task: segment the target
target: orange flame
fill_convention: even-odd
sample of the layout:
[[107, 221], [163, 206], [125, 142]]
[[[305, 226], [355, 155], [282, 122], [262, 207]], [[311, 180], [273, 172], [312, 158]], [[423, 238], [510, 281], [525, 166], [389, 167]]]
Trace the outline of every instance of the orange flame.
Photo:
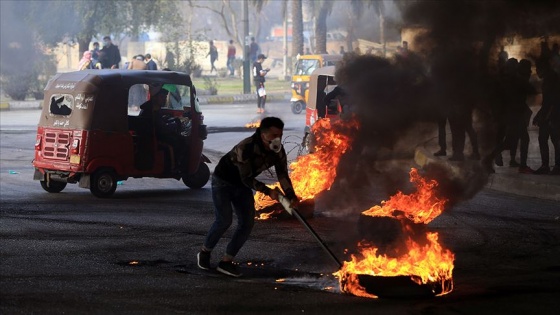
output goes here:
[[342, 291], [351, 293], [358, 296], [369, 297], [376, 297], [366, 292], [357, 279], [359, 274], [377, 276], [410, 276], [413, 281], [419, 284], [434, 283], [441, 283], [442, 287], [441, 294], [449, 293], [453, 287], [446, 286], [446, 281], [452, 278], [454, 254], [440, 245], [438, 241], [438, 234], [435, 232], [427, 232], [426, 236], [427, 244], [422, 245], [410, 238], [406, 241], [406, 253], [399, 257], [389, 257], [386, 255], [377, 255], [378, 248], [374, 247], [367, 247], [361, 244], [358, 245], [364, 247], [360, 253], [361, 259], [354, 255], [351, 255], [351, 262], [344, 262], [342, 268], [333, 274], [339, 278]]
[[406, 218], [416, 223], [428, 223], [441, 214], [448, 199], [438, 197], [436, 188], [439, 184], [434, 180], [427, 180], [419, 175], [416, 169], [412, 168], [410, 172], [410, 181], [416, 186], [417, 191], [407, 196], [400, 191], [387, 201], [382, 201], [381, 206], [377, 205], [363, 212], [364, 215], [373, 216], [382, 216], [395, 217], [394, 211], [399, 210], [403, 212]]
[[311, 199], [317, 194], [330, 188], [336, 176], [336, 169], [342, 155], [350, 148], [352, 140], [352, 136], [358, 128], [358, 123], [356, 119], [348, 121], [341, 120], [337, 120], [333, 122], [329, 119], [320, 119], [312, 126], [312, 133], [316, 140], [315, 152], [298, 157], [297, 160], [290, 164], [291, 173], [290, 177], [292, 181], [296, 195], [302, 200]]
[[[275, 215], [282, 213], [282, 208], [279, 204], [278, 201], [274, 200], [267, 195], [259, 191], [257, 191], [254, 196], [254, 201], [256, 213], [256, 219], [261, 220], [266, 220], [271, 218]], [[272, 189], [278, 188], [278, 189], [282, 190], [279, 181], [275, 183], [267, 186]], [[278, 205], [279, 207], [274, 208], [275, 205]]]
[[249, 128], [254, 129], [258, 128], [260, 125], [261, 120], [259, 119], [255, 121], [251, 121], [250, 123], [245, 124], [245, 128]]
[[[312, 199], [319, 193], [330, 188], [336, 176], [336, 169], [341, 157], [350, 147], [352, 140], [351, 136], [354, 134], [358, 127], [358, 122], [354, 119], [350, 121], [337, 120], [333, 122], [329, 119], [322, 119], [313, 124], [312, 131], [316, 139], [315, 152], [299, 157], [289, 166], [291, 171], [290, 177], [296, 194], [302, 202], [304, 200]], [[261, 193], [257, 192], [254, 196], [256, 210], [259, 211], [273, 205], [278, 202]], [[263, 220], [270, 218], [275, 212], [270, 213], [260, 213], [257, 218]], [[278, 182], [268, 187], [280, 187]]]

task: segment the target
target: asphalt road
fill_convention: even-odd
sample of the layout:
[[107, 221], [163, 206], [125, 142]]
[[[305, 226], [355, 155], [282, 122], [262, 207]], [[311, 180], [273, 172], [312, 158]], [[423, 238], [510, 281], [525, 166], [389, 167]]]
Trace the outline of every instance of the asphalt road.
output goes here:
[[[338, 269], [301, 224], [293, 219], [258, 220], [250, 239], [237, 258], [244, 273], [243, 278], [235, 279], [197, 269], [195, 257], [213, 217], [209, 185], [200, 190], [188, 190], [180, 180], [131, 179], [118, 186], [113, 199], [97, 199], [87, 190], [70, 184], [61, 194], [48, 194], [33, 180], [31, 163], [38, 111], [0, 112], [0, 194], [1, 202], [0, 237], [0, 314], [116, 313], [155, 314], [185, 313], [190, 314], [235, 313], [312, 314], [555, 314], [560, 306], [560, 208], [557, 202], [483, 190], [472, 199], [459, 204], [429, 224], [430, 229], [439, 232], [443, 244], [455, 253], [454, 289], [450, 294], [436, 298], [366, 299], [340, 293], [332, 273]], [[308, 221], [340, 259], [345, 259], [344, 250], [358, 241], [357, 222], [360, 210], [340, 203], [336, 191], [330, 191], [317, 198], [314, 217]], [[238, 127], [258, 116], [253, 105], [214, 105], [203, 108], [207, 124], [213, 129], [205, 144], [207, 153], [214, 162], [237, 141], [251, 134]], [[287, 104], [269, 104], [270, 112], [286, 120], [286, 135], [299, 136], [302, 130], [303, 116], [290, 114]], [[362, 203], [373, 205], [386, 198], [374, 181], [355, 188], [364, 193]], [[227, 242], [221, 241], [211, 262], [216, 263]], [[404, 168], [412, 166], [412, 161], [399, 161]]]

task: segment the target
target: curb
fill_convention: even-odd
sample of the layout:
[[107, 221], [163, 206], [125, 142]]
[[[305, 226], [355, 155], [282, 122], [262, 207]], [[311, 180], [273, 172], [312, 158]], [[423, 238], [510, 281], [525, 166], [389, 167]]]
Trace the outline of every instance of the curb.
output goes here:
[[0, 102], [0, 110], [13, 110], [34, 109], [41, 109], [41, 106], [42, 100], [32, 100], [28, 101], [16, 101], [4, 102]]
[[[247, 103], [256, 102], [257, 98], [256, 94], [241, 94], [237, 95], [222, 95], [224, 96], [217, 95], [209, 96], [201, 95], [203, 96], [198, 96], [199, 102], [202, 105], [220, 104], [237, 103]], [[280, 101], [289, 100], [292, 94], [289, 93], [272, 93], [267, 96], [267, 101]]]
[[[503, 169], [496, 169], [496, 173], [489, 175], [488, 181], [485, 186], [486, 188], [502, 192], [528, 197], [558, 201], [560, 201], [560, 176], [524, 174], [513, 173]], [[453, 163], [448, 163], [443, 160], [433, 156], [425, 147], [418, 147], [415, 151], [414, 161], [422, 168], [431, 163], [445, 163], [447, 167], [457, 174], [461, 174], [461, 169]]]
[[[198, 96], [199, 104], [203, 105], [224, 104], [235, 104], [257, 102], [257, 98], [256, 94], [241, 94], [237, 95], [204, 95]], [[20, 101], [0, 102], [0, 110], [12, 110], [35, 109], [41, 109], [42, 100], [33, 100], [29, 101]], [[290, 101], [291, 93], [272, 93], [267, 96], [267, 101]]]

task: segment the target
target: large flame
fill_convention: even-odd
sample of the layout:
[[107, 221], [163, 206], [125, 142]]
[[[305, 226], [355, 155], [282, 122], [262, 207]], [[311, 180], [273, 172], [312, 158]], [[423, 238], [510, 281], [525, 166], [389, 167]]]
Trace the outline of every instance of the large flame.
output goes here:
[[416, 192], [408, 195], [404, 194], [400, 191], [387, 201], [382, 201], [381, 205], [377, 205], [363, 212], [364, 215], [373, 216], [382, 216], [395, 217], [395, 210], [400, 210], [410, 220], [416, 223], [421, 223], [426, 224], [430, 222], [435, 218], [441, 214], [448, 199], [438, 197], [436, 188], [439, 184], [434, 180], [428, 180], [420, 176], [415, 168], [412, 168], [410, 172], [410, 180], [416, 187]]
[[449, 293], [452, 289], [452, 277], [454, 254], [440, 245], [438, 241], [438, 234], [434, 232], [425, 232], [423, 236], [416, 235], [410, 227], [413, 222], [417, 224], [426, 224], [442, 213], [448, 199], [438, 197], [437, 187], [438, 183], [434, 180], [428, 180], [420, 176], [414, 167], [410, 172], [410, 180], [416, 187], [416, 191], [408, 195], [398, 192], [387, 201], [383, 201], [381, 206], [377, 205], [361, 214], [376, 217], [391, 217], [400, 221], [402, 233], [406, 238], [405, 244], [392, 244], [394, 255], [378, 254], [379, 248], [372, 244], [362, 243], [358, 244], [359, 255], [351, 255], [351, 261], [344, 262], [342, 268], [333, 274], [339, 278], [341, 290], [358, 296], [371, 297], [376, 297], [368, 292], [360, 284], [358, 275], [385, 276], [410, 276], [412, 280], [418, 284], [441, 284], [440, 294]]
[[[352, 140], [352, 136], [358, 128], [358, 123], [356, 119], [348, 121], [340, 120], [332, 121], [329, 119], [320, 119], [312, 126], [312, 133], [315, 138], [316, 146], [315, 144], [314, 152], [298, 157], [289, 167], [291, 171], [290, 176], [296, 195], [301, 201], [305, 200], [312, 199], [319, 193], [330, 188], [336, 176], [336, 169], [341, 157], [350, 147]], [[254, 197], [256, 210], [259, 211], [272, 205], [277, 202], [258, 191]], [[258, 214], [258, 219], [266, 219], [271, 216], [263, 214]], [[270, 186], [272, 188], [280, 186], [276, 183]]]
[[320, 119], [312, 126], [312, 133], [315, 137], [316, 143], [314, 152], [306, 155], [300, 156], [289, 166], [291, 170], [290, 177], [292, 181], [296, 195], [302, 200], [311, 199], [317, 194], [330, 188], [336, 176], [336, 169], [342, 155], [350, 148], [352, 140], [352, 136], [358, 128], [358, 121], [354, 119], [348, 121], [342, 120], [337, 120], [333, 122], [329, 119]]
[[367, 293], [363, 287], [359, 284], [358, 275], [384, 276], [386, 277], [395, 276], [410, 276], [413, 281], [419, 284], [434, 283], [441, 283], [442, 287], [442, 294], [448, 293], [452, 288], [446, 286], [446, 281], [452, 278], [454, 254], [440, 245], [438, 241], [438, 234], [435, 232], [427, 232], [426, 236], [427, 242], [423, 246], [409, 237], [406, 242], [406, 252], [402, 255], [398, 257], [392, 257], [377, 254], [378, 248], [362, 244], [358, 244], [362, 248], [359, 257], [355, 255], [351, 255], [351, 261], [343, 263], [342, 269], [333, 274], [339, 278], [341, 286], [341, 290], [358, 296], [371, 297], [376, 297], [371, 294]]

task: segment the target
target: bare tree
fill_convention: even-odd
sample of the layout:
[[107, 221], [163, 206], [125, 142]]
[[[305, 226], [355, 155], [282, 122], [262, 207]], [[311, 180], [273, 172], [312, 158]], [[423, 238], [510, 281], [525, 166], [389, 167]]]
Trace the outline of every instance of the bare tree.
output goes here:
[[205, 5], [197, 4], [197, 2], [191, 1], [192, 7], [197, 8], [205, 9], [210, 11], [217, 15], [219, 19], [221, 26], [232, 40], [239, 45], [242, 46], [244, 45], [243, 36], [240, 31], [240, 27], [241, 21], [237, 18], [241, 16], [241, 9], [238, 2], [233, 2], [234, 4], [232, 6], [232, 1], [226, 0], [222, 0], [220, 1], [210, 2], [210, 5]]

